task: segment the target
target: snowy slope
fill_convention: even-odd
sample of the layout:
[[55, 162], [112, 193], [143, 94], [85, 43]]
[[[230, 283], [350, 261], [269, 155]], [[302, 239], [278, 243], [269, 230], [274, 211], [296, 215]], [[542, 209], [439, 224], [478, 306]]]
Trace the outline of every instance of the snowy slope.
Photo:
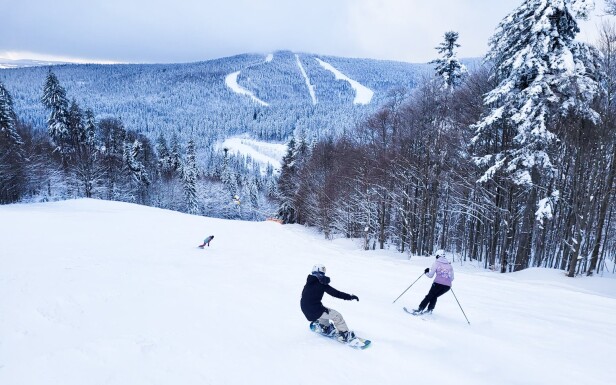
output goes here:
[[[302, 226], [211, 219], [123, 203], [86, 199], [53, 203], [0, 206], [0, 384], [14, 385], [151, 384], [454, 384], [458, 385], [499, 384], [612, 384], [616, 376], [613, 355], [616, 338], [616, 280], [604, 278], [565, 278], [561, 272], [535, 269], [504, 276], [457, 263], [454, 290], [470, 320], [469, 327], [451, 293], [440, 299], [434, 317], [427, 321], [404, 314], [402, 306], [415, 306], [427, 292], [431, 280], [422, 277], [395, 305], [391, 303], [433, 260], [417, 256], [410, 260], [392, 251], [363, 252], [350, 240], [327, 241]], [[347, 302], [326, 296], [324, 303], [342, 312], [351, 328], [374, 342], [368, 350], [357, 351], [311, 333], [299, 307], [299, 298], [307, 274], [314, 263], [325, 263], [335, 288], [359, 296], [360, 302]], [[215, 234], [211, 247], [201, 250], [196, 247], [205, 236]]]
[[260, 163], [262, 173], [264, 173], [268, 164], [272, 166], [274, 169], [279, 171], [281, 167], [281, 162], [287, 150], [286, 144], [265, 142], [253, 139], [245, 135], [228, 138], [215, 146], [219, 150], [226, 148], [232, 153], [251, 157], [256, 162]]

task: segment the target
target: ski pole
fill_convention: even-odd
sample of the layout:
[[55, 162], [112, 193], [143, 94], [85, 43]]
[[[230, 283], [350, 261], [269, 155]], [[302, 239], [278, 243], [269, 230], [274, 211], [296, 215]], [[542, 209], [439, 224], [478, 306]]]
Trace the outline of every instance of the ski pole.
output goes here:
[[467, 322], [470, 326], [470, 323], [458, 300], [452, 288], [451, 291], [454, 296], [454, 297], [460, 308], [467, 321]]
[[392, 302], [392, 304], [394, 303], [416, 283], [424, 274], [422, 273], [406, 290]]

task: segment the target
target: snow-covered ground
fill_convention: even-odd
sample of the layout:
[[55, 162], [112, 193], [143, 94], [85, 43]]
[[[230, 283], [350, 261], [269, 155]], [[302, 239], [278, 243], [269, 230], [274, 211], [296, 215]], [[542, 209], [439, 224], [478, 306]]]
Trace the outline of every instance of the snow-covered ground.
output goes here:
[[322, 60], [317, 58], [317, 62], [324, 68], [332, 72], [337, 80], [343, 80], [348, 82], [354, 90], [355, 92], [354, 104], [368, 104], [370, 103], [374, 93], [371, 89], [352, 79], [347, 76], [330, 64]]
[[239, 94], [248, 96], [254, 101], [264, 106], [268, 106], [269, 104], [255, 96], [254, 93], [240, 86], [237, 81], [239, 75], [241, 71], [237, 71], [227, 75], [225, 78], [225, 82], [226, 86], [230, 88], [234, 92]]
[[[615, 383], [616, 367], [613, 363], [616, 338], [616, 280], [607, 278], [566, 278], [561, 271], [534, 269], [503, 276], [456, 262], [455, 292], [472, 324], [468, 325], [452, 294], [440, 298], [434, 316], [426, 321], [403, 313], [402, 306], [415, 307], [427, 291], [431, 281], [423, 276], [396, 304], [391, 302], [432, 263], [432, 258], [406, 257], [392, 251], [361, 251], [356, 242], [343, 239], [330, 241], [302, 226], [219, 220], [123, 203], [82, 199], [65, 202], [0, 206], [0, 384], [14, 385], [181, 384], [270, 384], [392, 384], [519, 385], [524, 384], [599, 385]], [[373, 340], [372, 347], [361, 352], [311, 333], [299, 307], [299, 297], [307, 275], [314, 263], [325, 263], [334, 288], [359, 296], [360, 301], [347, 302], [326, 296], [323, 303], [340, 311], [357, 334]], [[196, 246], [209, 234], [216, 235], [210, 246], [201, 251]]]
[[261, 172], [265, 172], [268, 163], [276, 170], [280, 170], [281, 166], [281, 161], [287, 150], [287, 146], [284, 144], [265, 142], [252, 139], [245, 135], [241, 136], [228, 138], [216, 146], [217, 149], [227, 148], [231, 153], [249, 156], [255, 161], [261, 164]]

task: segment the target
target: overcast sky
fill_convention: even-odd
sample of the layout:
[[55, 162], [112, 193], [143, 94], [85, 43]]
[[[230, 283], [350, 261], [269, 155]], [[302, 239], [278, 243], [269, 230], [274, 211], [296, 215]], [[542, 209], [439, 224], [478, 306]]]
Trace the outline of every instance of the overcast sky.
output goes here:
[[[384, 59], [412, 62], [427, 62], [436, 56], [435, 46], [441, 42], [445, 31], [451, 30], [459, 32], [459, 57], [476, 57], [485, 55], [488, 40], [501, 20], [523, 0], [193, 0], [0, 0], [0, 57], [15, 59], [25, 58], [34, 59], [104, 62], [170, 63], [199, 61], [245, 53], [267, 53], [281, 49], [327, 55]], [[592, 21], [581, 24], [580, 40], [593, 41], [603, 10], [603, 0], [598, 0]]]

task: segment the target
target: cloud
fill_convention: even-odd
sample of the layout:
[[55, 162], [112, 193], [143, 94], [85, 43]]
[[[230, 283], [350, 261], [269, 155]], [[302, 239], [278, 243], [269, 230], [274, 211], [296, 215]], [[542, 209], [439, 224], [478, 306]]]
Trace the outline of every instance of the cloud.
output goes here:
[[[0, 0], [8, 3], [3, 5], [3, 21], [0, 25], [0, 51], [36, 53], [50, 57], [80, 58], [86, 61], [137, 62], [181, 62], [203, 60], [249, 52], [267, 53], [279, 49], [332, 55], [423, 62], [433, 59], [436, 54], [434, 47], [442, 41], [443, 34], [450, 29], [460, 33], [460, 57], [473, 57], [485, 55], [488, 41], [499, 21], [520, 4], [521, 0], [314, 0], [308, 2], [281, 0], [181, 0], [24, 0], [16, 1]], [[582, 36], [590, 40], [594, 33], [583, 27]]]

